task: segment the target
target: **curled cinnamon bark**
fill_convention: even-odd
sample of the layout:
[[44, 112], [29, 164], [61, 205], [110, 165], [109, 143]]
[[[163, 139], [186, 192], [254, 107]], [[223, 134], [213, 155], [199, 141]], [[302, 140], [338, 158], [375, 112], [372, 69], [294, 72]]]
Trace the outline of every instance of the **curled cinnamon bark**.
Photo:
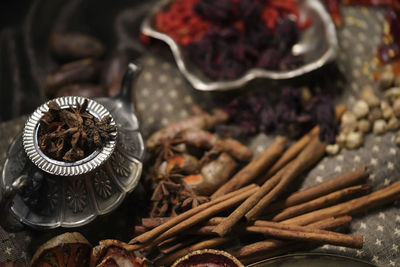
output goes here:
[[333, 192], [365, 181], [368, 176], [367, 170], [367, 166], [363, 166], [354, 170], [340, 175], [334, 178], [330, 179], [326, 181], [302, 190], [295, 192], [285, 199], [272, 203], [269, 207], [267, 212], [270, 213], [290, 207], [299, 204], [306, 202]]
[[259, 175], [271, 166], [281, 154], [287, 141], [287, 138], [283, 137], [277, 140], [270, 146], [259, 156], [248, 164], [236, 174], [226, 183], [217, 190], [211, 197], [215, 198], [222, 195], [237, 189], [251, 182]]
[[315, 199], [309, 202], [307, 202], [284, 209], [273, 217], [272, 220], [277, 222], [303, 214], [307, 212], [315, 210], [335, 204], [344, 200], [350, 196], [354, 196], [360, 194], [366, 193], [370, 190], [372, 186], [368, 184], [358, 185], [340, 190], [334, 192], [324, 196]]
[[143, 244], [137, 246], [141, 247], [144, 244], [149, 242], [158, 236], [176, 225], [206, 209], [212, 207], [217, 204], [235, 197], [247, 192], [253, 193], [252, 192], [259, 187], [253, 184], [233, 192], [198, 206], [198, 207], [189, 210], [169, 220], [165, 223], [143, 234], [132, 239], [129, 243], [132, 244]]
[[308, 213], [286, 220], [282, 221], [283, 223], [301, 225], [305, 225], [329, 217], [334, 216], [351, 215], [359, 213], [375, 207], [384, 205], [392, 202], [400, 198], [400, 181], [385, 188], [376, 191], [369, 194], [346, 202], [322, 209], [318, 210]]

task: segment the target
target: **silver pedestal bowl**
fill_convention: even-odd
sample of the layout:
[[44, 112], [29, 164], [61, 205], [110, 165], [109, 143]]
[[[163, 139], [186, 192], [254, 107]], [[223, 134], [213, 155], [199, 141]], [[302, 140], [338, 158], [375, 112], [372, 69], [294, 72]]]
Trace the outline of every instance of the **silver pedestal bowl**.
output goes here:
[[[123, 81], [120, 95], [115, 98], [100, 98], [93, 100], [89, 100], [88, 112], [100, 119], [107, 115], [111, 115], [112, 119], [111, 123], [116, 125], [116, 131], [111, 139], [102, 148], [95, 151], [84, 159], [71, 163], [60, 162], [46, 156], [40, 149], [37, 142], [37, 135], [40, 119], [44, 112], [48, 110], [47, 102], [39, 107], [28, 119], [23, 132], [17, 135], [10, 147], [3, 171], [0, 183], [2, 190], [0, 206], [2, 214], [1, 224], [6, 227], [10, 220], [5, 215], [10, 211], [18, 221], [34, 228], [45, 229], [60, 227], [77, 227], [89, 223], [99, 215], [107, 214], [117, 208], [122, 202], [127, 194], [133, 190], [138, 185], [142, 170], [142, 163], [144, 155], [144, 143], [139, 128], [139, 123], [131, 103], [131, 87], [140, 70], [136, 65], [130, 63]], [[62, 108], [85, 101], [82, 97], [70, 96], [54, 99]]]

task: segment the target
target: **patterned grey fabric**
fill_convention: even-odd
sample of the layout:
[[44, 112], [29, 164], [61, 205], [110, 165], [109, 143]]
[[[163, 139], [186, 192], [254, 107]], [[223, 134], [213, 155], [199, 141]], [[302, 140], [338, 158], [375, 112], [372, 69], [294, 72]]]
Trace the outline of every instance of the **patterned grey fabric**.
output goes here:
[[[204, 107], [213, 107], [216, 99], [224, 97], [221, 93], [214, 94], [197, 92], [187, 83], [176, 68], [169, 54], [164, 47], [162, 50], [143, 56], [141, 60], [144, 70], [136, 86], [137, 109], [141, 120], [144, 137], [153, 131], [173, 121], [187, 117], [192, 104], [196, 103]], [[372, 61], [375, 55], [376, 47], [381, 41], [381, 32], [384, 19], [382, 11], [356, 7], [343, 7], [345, 26], [338, 33], [341, 49], [338, 59], [338, 64], [348, 80], [343, 84], [344, 92], [336, 99], [337, 103], [354, 104], [363, 85], [371, 83]], [[365, 164], [369, 166], [370, 177], [368, 182], [378, 189], [399, 180], [400, 167], [398, 163], [400, 156], [400, 150], [394, 143], [394, 132], [378, 137], [371, 134], [366, 137], [364, 146], [358, 150], [344, 151], [333, 157], [326, 157], [303, 178], [298, 178], [302, 188], [321, 182]], [[400, 266], [400, 203], [396, 203], [354, 218], [350, 228], [350, 233], [364, 235], [365, 247], [359, 250], [327, 245], [314, 250], [320, 252], [327, 252], [359, 258], [380, 266]], [[17, 259], [22, 263], [26, 263], [39, 244], [56, 235], [69, 230], [63, 229], [41, 232], [28, 229], [15, 234], [9, 234], [0, 228], [0, 262]], [[132, 205], [124, 204], [114, 215], [110, 223], [109, 217], [99, 218], [89, 226], [73, 230], [83, 232], [93, 244], [104, 238], [117, 238], [125, 241], [129, 239], [128, 232], [133, 223]], [[6, 150], [14, 135], [22, 129], [25, 117], [0, 125], [0, 167], [6, 158]], [[248, 145], [257, 153], [262, 152], [277, 136], [260, 134], [247, 140]]]

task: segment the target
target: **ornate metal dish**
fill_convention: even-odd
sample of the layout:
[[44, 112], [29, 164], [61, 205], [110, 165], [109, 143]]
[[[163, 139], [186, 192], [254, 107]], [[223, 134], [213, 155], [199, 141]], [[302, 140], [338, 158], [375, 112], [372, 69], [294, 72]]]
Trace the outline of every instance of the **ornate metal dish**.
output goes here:
[[305, 64], [299, 67], [299, 68], [287, 71], [272, 71], [258, 68], [249, 69], [244, 75], [237, 79], [220, 81], [211, 80], [203, 74], [199, 68], [192, 63], [184, 53], [182, 47], [169, 36], [157, 30], [154, 25], [155, 16], [157, 12], [166, 8], [173, 0], [162, 0], [151, 10], [150, 14], [146, 17], [141, 26], [141, 30], [144, 34], [164, 42], [170, 47], [178, 67], [181, 72], [192, 85], [195, 88], [202, 91], [228, 90], [242, 87], [251, 80], [258, 78], [265, 78], [274, 80], [289, 79], [297, 77], [315, 70], [336, 58], [338, 46], [335, 27], [329, 15], [319, 1], [311, 0], [298, 0], [298, 6], [300, 19], [305, 19], [308, 15], [312, 17], [313, 21], [312, 25], [302, 32], [299, 43], [295, 44], [292, 48], [292, 53], [296, 55], [303, 55], [305, 60]]
[[[35, 142], [39, 119], [43, 111], [47, 110], [46, 104], [38, 108], [27, 121], [24, 133], [17, 136], [10, 147], [0, 183], [3, 190], [1, 204], [2, 212], [11, 204], [11, 211], [20, 222], [35, 228], [77, 227], [89, 223], [99, 215], [109, 213], [120, 205], [127, 193], [131, 192], [137, 185], [141, 176], [144, 153], [144, 143], [139, 128], [139, 124], [130, 102], [131, 82], [140, 70], [134, 64], [130, 64], [123, 83], [120, 96], [114, 99], [110, 98], [99, 98], [89, 102], [88, 111], [96, 116], [102, 117], [107, 114], [111, 114], [116, 125], [117, 131], [115, 138], [98, 151], [94, 152], [86, 158], [74, 163], [58, 162], [47, 157], [42, 153]], [[55, 99], [60, 105], [68, 105], [84, 99], [77, 97], [66, 97]]]

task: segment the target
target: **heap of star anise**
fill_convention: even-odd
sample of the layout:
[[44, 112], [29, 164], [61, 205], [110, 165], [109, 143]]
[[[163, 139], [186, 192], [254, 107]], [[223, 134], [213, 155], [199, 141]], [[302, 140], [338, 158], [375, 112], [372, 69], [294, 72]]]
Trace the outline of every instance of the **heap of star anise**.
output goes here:
[[156, 217], [173, 216], [197, 206], [208, 201], [208, 197], [204, 196], [199, 196], [182, 180], [184, 176], [179, 174], [176, 173], [161, 177], [153, 179], [153, 186], [154, 190], [151, 198], [152, 204], [152, 209], [150, 213], [150, 217]]
[[55, 101], [48, 102], [49, 109], [40, 120], [40, 124], [38, 142], [41, 149], [46, 155], [54, 159], [67, 162], [73, 162], [85, 158], [112, 138], [111, 133], [116, 131], [115, 125], [110, 124], [111, 120], [111, 116], [105, 116], [100, 120], [87, 111], [88, 101], [86, 98], [82, 105], [76, 102], [76, 107], [71, 107], [62, 109]]

